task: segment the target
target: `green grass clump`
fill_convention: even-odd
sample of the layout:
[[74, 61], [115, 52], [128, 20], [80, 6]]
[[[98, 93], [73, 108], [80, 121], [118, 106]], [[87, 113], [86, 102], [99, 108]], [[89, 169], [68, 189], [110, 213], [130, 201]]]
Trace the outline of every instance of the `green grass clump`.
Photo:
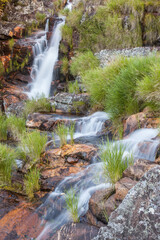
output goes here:
[[160, 109], [160, 61], [156, 63], [150, 68], [150, 74], [146, 75], [145, 75], [143, 79], [138, 81], [137, 83], [136, 94], [141, 101], [142, 101], [151, 107], [155, 110], [159, 111]]
[[7, 140], [7, 121], [5, 116], [4, 115], [3, 116], [1, 112], [0, 114], [0, 140]]
[[71, 72], [74, 76], [78, 75], [82, 75], [83, 74], [88, 70], [93, 69], [99, 66], [99, 61], [94, 55], [91, 51], [88, 51], [77, 55], [73, 60], [70, 67]]
[[68, 92], [70, 93], [79, 94], [80, 92], [80, 90], [79, 85], [77, 79], [74, 83], [70, 82], [68, 84]]
[[78, 196], [77, 198], [76, 193], [74, 189], [70, 189], [70, 190], [66, 192], [65, 197], [66, 205], [67, 209], [69, 212], [74, 223], [75, 221], [75, 223], [79, 222], [78, 211]]
[[46, 14], [44, 13], [37, 12], [35, 16], [36, 18], [39, 23], [43, 23], [44, 22], [46, 18]]
[[11, 182], [11, 177], [12, 169], [15, 165], [16, 166], [15, 160], [17, 156], [17, 153], [11, 148], [6, 145], [4, 145], [0, 144], [0, 182], [3, 184], [10, 184]]
[[74, 143], [74, 137], [75, 127], [75, 123], [72, 123], [69, 128], [70, 142], [72, 146]]
[[73, 46], [73, 31], [72, 27], [67, 25], [66, 23], [62, 28], [63, 41], [64, 39], [68, 44], [70, 48], [71, 50]]
[[3, 64], [1, 60], [0, 62], [0, 76], [4, 76], [3, 75], [5, 71], [4, 65]]
[[50, 112], [52, 108], [50, 103], [48, 99], [43, 96], [39, 97], [41, 98], [36, 99], [28, 100], [25, 105], [24, 113], [27, 118], [28, 114], [30, 114], [36, 112]]
[[67, 81], [68, 81], [69, 67], [69, 61], [67, 57], [64, 57], [62, 60], [61, 72], [64, 76], [65, 74], [66, 80]]
[[34, 132], [29, 132], [22, 135], [20, 144], [19, 145], [20, 150], [21, 148], [21, 153], [23, 153], [27, 156], [28, 156], [31, 161], [33, 164], [37, 162], [40, 158], [41, 153], [45, 150], [45, 145], [47, 141], [47, 136], [45, 135], [41, 135], [40, 132], [36, 131], [32, 131]]
[[133, 157], [124, 157], [125, 148], [123, 145], [115, 143], [110, 143], [108, 140], [107, 144], [103, 145], [102, 146], [100, 152], [100, 157], [103, 163], [103, 171], [104, 175], [107, 180], [110, 180], [111, 183], [114, 184], [120, 179], [122, 178], [123, 171], [130, 165], [133, 163]]
[[67, 144], [67, 139], [68, 131], [68, 127], [67, 127], [63, 124], [59, 124], [56, 129], [55, 131], [56, 135], [58, 135], [60, 139], [60, 147], [62, 147]]
[[14, 115], [12, 115], [8, 117], [7, 122], [7, 126], [8, 130], [12, 133], [12, 135], [15, 140], [19, 140], [21, 135], [26, 131], [25, 124], [25, 119], [23, 118], [19, 118]]
[[35, 168], [33, 168], [33, 170], [32, 168], [28, 174], [26, 174], [24, 181], [25, 190], [27, 197], [28, 195], [29, 200], [32, 200], [34, 197], [34, 192], [38, 191], [40, 188], [39, 182], [40, 174], [39, 170]]

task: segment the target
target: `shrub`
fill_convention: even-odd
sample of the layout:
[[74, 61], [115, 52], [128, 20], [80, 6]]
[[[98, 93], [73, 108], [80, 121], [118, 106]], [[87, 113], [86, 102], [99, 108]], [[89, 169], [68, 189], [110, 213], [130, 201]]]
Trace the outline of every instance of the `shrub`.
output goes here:
[[43, 23], [44, 22], [46, 18], [46, 14], [44, 13], [37, 12], [36, 14], [36, 18], [39, 23]]
[[0, 114], [0, 140], [7, 140], [7, 123], [6, 118], [4, 115], [3, 116], [1, 112]]
[[34, 197], [34, 192], [38, 191], [40, 188], [39, 182], [40, 174], [39, 170], [35, 168], [33, 168], [33, 170], [32, 168], [28, 174], [26, 174], [24, 182], [25, 190], [26, 194], [31, 201]]
[[146, 75], [143, 79], [138, 81], [137, 83], [136, 94], [140, 100], [141, 100], [146, 103], [144, 104], [150, 106], [155, 110], [160, 110], [160, 62], [156, 62], [152, 67], [151, 65], [150, 74]]
[[56, 132], [55, 130], [56, 135], [58, 135], [60, 139], [60, 147], [62, 147], [67, 144], [67, 139], [68, 131], [68, 127], [67, 127], [63, 124], [59, 124], [57, 127]]
[[68, 80], [69, 66], [69, 62], [67, 57], [64, 57], [62, 60], [62, 62], [61, 73], [66, 76], [67, 80]]
[[74, 83], [70, 82], [68, 84], [68, 92], [70, 93], [79, 94], [80, 92], [80, 90], [79, 85], [77, 79]]
[[79, 222], [78, 211], [78, 196], [77, 198], [76, 193], [74, 189], [70, 189], [70, 190], [66, 192], [65, 197], [66, 205], [67, 209], [69, 212], [73, 221], [73, 222], [77, 223], [75, 222]]
[[129, 158], [124, 156], [125, 148], [122, 144], [114, 143], [110, 143], [108, 139], [107, 144], [101, 146], [100, 153], [100, 157], [103, 163], [103, 173], [107, 180], [110, 180], [111, 183], [114, 184], [120, 179], [122, 178], [123, 171], [131, 164], [133, 163], [133, 157], [129, 157]]
[[72, 27], [71, 27], [66, 24], [62, 27], [62, 32], [63, 40], [65, 40], [68, 44], [71, 49], [72, 49], [73, 45], [73, 38], [72, 40], [73, 36], [72, 38], [73, 34], [73, 30]]
[[16, 152], [11, 148], [5, 145], [0, 144], [0, 180], [2, 183], [3, 184], [10, 184], [11, 182], [11, 175], [13, 166], [16, 166], [15, 161], [15, 160], [17, 156]]
[[99, 60], [95, 57], [91, 51], [87, 51], [87, 52], [79, 54], [74, 58], [73, 59], [73, 60], [70, 67], [71, 71], [71, 72], [74, 76], [79, 75], [85, 74], [84, 73], [88, 70], [93, 69], [99, 66]]
[[13, 47], [15, 43], [14, 39], [12, 37], [8, 42], [10, 50], [12, 51]]
[[32, 131], [34, 132], [24, 133], [26, 134], [22, 135], [20, 144], [19, 146], [21, 150], [21, 154], [22, 152], [26, 155], [32, 160], [32, 163], [36, 163], [40, 158], [41, 153], [45, 150], [45, 145], [47, 141], [47, 136], [45, 135], [41, 135], [40, 132], [36, 131]]
[[24, 113], [27, 118], [28, 114], [30, 114], [36, 112], [50, 112], [52, 108], [51, 109], [51, 105], [48, 99], [43, 96], [40, 97], [40, 98], [29, 100], [26, 102], [24, 112]]
[[12, 133], [13, 137], [15, 140], [19, 140], [20, 139], [20, 135], [21, 135], [25, 132], [26, 128], [25, 127], [25, 119], [16, 117], [15, 115], [11, 115], [13, 116], [9, 116], [7, 120], [7, 122], [8, 130]]

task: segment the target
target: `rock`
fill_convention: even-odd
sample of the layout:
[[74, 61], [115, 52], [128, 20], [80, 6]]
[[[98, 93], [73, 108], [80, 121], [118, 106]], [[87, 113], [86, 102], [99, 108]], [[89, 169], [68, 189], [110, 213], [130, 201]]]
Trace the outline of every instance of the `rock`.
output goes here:
[[159, 227], [160, 219], [160, 168], [158, 165], [157, 167], [150, 169], [141, 179], [129, 192], [123, 201], [115, 211], [111, 215], [109, 219], [108, 226], [104, 228], [101, 228], [99, 232], [97, 237], [93, 238], [93, 240], [111, 240], [115, 239], [120, 240], [147, 240], [145, 239], [151, 240], [160, 239], [160, 225]]
[[145, 111], [143, 112], [142, 112], [132, 115], [125, 121], [124, 126], [124, 136], [126, 136], [137, 129], [142, 128], [157, 128], [159, 124], [159, 118], [154, 117], [152, 113], [150, 112]]
[[115, 184], [115, 191], [116, 191], [115, 195], [115, 199], [119, 201], [122, 201], [125, 197], [130, 189], [136, 185], [137, 183], [137, 181], [135, 181], [129, 178], [125, 177], [126, 178], [123, 178]]
[[6, 110], [5, 112], [7, 116], [12, 115], [12, 114], [17, 116], [18, 117], [22, 117], [23, 115], [24, 105], [25, 105], [23, 101], [19, 101], [21, 102], [13, 103], [10, 105], [9, 106]]
[[146, 172], [152, 168], [153, 168], [158, 165], [157, 164], [153, 162], [148, 161], [150, 160], [138, 159], [135, 163], [134, 165], [128, 167], [123, 173], [123, 177], [132, 178], [130, 179], [136, 180], [137, 180], [137, 181], [141, 179]]
[[55, 234], [49, 238], [48, 239], [46, 235], [46, 239], [55, 240], [71, 240], [69, 239], [76, 240], [82, 240], [86, 239], [87, 240], [91, 240], [98, 232], [98, 228], [87, 224], [81, 223], [70, 223], [61, 227], [61, 229]]
[[85, 114], [88, 112], [90, 104], [89, 98], [88, 94], [78, 94], [62, 93], [58, 93], [55, 97], [52, 97], [51, 96], [50, 101], [52, 105], [54, 109], [55, 107], [56, 112], [66, 113], [79, 114]]
[[[113, 187], [109, 187], [108, 189], [99, 190], [94, 193], [90, 199], [89, 204], [89, 209], [90, 211], [97, 220], [103, 222], [103, 223], [107, 223], [108, 221], [108, 219], [112, 211], [114, 211], [118, 204], [115, 200], [115, 195], [111, 195], [114, 193], [114, 189]], [[90, 220], [92, 220], [91, 218]], [[94, 222], [93, 223], [94, 225]]]

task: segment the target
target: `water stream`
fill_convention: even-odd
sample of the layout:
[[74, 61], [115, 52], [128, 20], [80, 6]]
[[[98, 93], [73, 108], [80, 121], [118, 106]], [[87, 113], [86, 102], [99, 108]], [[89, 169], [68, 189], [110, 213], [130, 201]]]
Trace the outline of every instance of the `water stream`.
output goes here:
[[[46, 237], [50, 234], [51, 235], [63, 225], [71, 221], [70, 215], [66, 208], [65, 199], [65, 195], [66, 191], [70, 189], [74, 189], [78, 197], [78, 213], [79, 217], [84, 215], [87, 212], [89, 200], [91, 196], [96, 190], [110, 187], [110, 183], [103, 177], [103, 166], [102, 162], [97, 161], [96, 163], [90, 165], [83, 171], [79, 173], [70, 175], [70, 176], [65, 178], [57, 187], [54, 192], [52, 192], [43, 205], [41, 205], [37, 211], [40, 211], [43, 217], [43, 221], [47, 222], [45, 225], [44, 229], [38, 237], [37, 240], [50, 239]], [[123, 144], [125, 147], [125, 155], [129, 155], [131, 154], [136, 158], [146, 158], [146, 154], [148, 156], [147, 158], [152, 161], [155, 159], [156, 149], [159, 144], [159, 140], [154, 139], [158, 134], [158, 129], [140, 129], [131, 134], [128, 138], [115, 142], [118, 144]], [[147, 154], [144, 150], [144, 148], [141, 149], [141, 143], [150, 143], [147, 148]]]

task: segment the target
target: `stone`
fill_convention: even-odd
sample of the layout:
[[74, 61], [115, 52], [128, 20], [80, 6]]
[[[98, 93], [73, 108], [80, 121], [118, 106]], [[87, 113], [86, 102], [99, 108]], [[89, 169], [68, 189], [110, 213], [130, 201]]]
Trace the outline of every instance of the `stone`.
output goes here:
[[50, 100], [51, 104], [55, 110], [57, 112], [64, 113], [81, 114], [85, 114], [88, 112], [90, 105], [89, 95], [87, 94], [78, 94], [62, 93], [58, 93], [55, 97], [51, 97]]
[[123, 173], [123, 177], [127, 177], [137, 181], [141, 179], [146, 172], [152, 168], [153, 168], [158, 165], [154, 162], [150, 162], [149, 160], [139, 159], [134, 163], [134, 165], [128, 167]]
[[111, 240], [115, 239], [120, 240], [147, 240], [145, 239], [151, 240], [160, 239], [160, 165], [151, 169], [147, 172], [145, 174], [137, 184], [129, 191], [127, 195], [123, 201], [119, 206], [111, 215], [109, 219], [108, 226], [101, 228], [97, 236], [92, 240]]
[[130, 189], [136, 185], [137, 183], [137, 181], [135, 181], [129, 178], [125, 177], [126, 178], [123, 178], [116, 183], [115, 186], [115, 191], [116, 191], [115, 195], [115, 199], [119, 201], [122, 201], [125, 197]]
[[89, 204], [89, 209], [90, 211], [97, 220], [103, 222], [103, 223], [107, 223], [108, 221], [108, 219], [112, 211], [114, 211], [118, 204], [115, 200], [114, 189], [113, 187], [109, 187], [108, 189], [104, 189], [96, 191], [92, 196], [90, 199]]
[[55, 240], [71, 240], [69, 239], [76, 240], [82, 240], [86, 239], [87, 240], [91, 240], [98, 232], [98, 228], [87, 224], [85, 223], [70, 223], [61, 227], [61, 229], [56, 232], [57, 233], [52, 236], [50, 235], [49, 234], [50, 238], [46, 238], [46, 239]]

